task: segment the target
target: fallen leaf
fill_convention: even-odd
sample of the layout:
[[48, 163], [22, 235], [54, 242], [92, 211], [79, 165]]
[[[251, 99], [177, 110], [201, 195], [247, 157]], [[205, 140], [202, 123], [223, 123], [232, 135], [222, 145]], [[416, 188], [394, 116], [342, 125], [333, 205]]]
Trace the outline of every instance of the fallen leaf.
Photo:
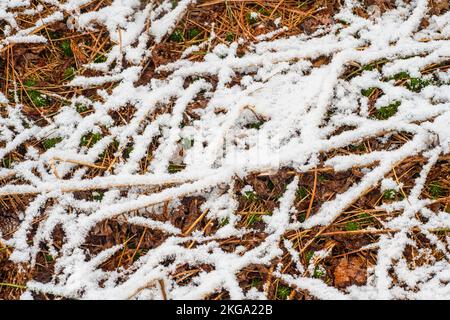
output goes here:
[[360, 257], [354, 256], [349, 257], [347, 256], [342, 258], [341, 258], [339, 262], [334, 271], [334, 283], [336, 287], [340, 288], [344, 288], [354, 284], [358, 285], [362, 285], [366, 283], [367, 277], [366, 273], [367, 267], [364, 262]]

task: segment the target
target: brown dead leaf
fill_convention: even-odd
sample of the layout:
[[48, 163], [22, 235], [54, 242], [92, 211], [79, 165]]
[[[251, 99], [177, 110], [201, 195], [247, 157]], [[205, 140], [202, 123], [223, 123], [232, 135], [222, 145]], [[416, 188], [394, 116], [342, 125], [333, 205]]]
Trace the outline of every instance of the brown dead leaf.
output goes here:
[[381, 12], [385, 12], [385, 11], [393, 8], [394, 6], [395, 8], [395, 0], [366, 0], [365, 3], [367, 6], [374, 5], [375, 5], [381, 9]]
[[261, 196], [266, 196], [270, 195], [270, 191], [267, 186], [265, 182], [263, 181], [255, 177], [255, 178], [250, 181], [249, 181], [252, 186], [257, 194]]
[[436, 15], [440, 15], [444, 13], [449, 10], [449, 0], [432, 0], [430, 4], [429, 3], [430, 9], [430, 13]]
[[367, 269], [364, 260], [357, 256], [345, 257], [341, 258], [339, 262], [334, 271], [334, 285], [339, 288], [344, 288], [354, 284], [358, 285], [362, 285], [366, 283], [367, 277], [366, 273]]
[[320, 56], [320, 57], [312, 61], [312, 63], [315, 68], [320, 67], [329, 63], [330, 61], [330, 57], [326, 56]]

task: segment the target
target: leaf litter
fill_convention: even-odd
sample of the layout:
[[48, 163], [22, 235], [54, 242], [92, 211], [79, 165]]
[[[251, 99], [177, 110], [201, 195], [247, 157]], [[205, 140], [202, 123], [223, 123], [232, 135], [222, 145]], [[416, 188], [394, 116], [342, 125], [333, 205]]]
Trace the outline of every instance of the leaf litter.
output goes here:
[[[71, 52], [87, 72], [80, 75], [72, 71], [65, 86], [75, 92], [55, 113], [45, 114], [45, 124], [30, 117], [16, 88], [1, 93], [0, 139], [2, 216], [1, 243], [11, 263], [33, 266], [47, 265], [52, 271], [27, 281], [21, 297], [27, 299], [38, 295], [85, 299], [196, 299], [224, 297], [235, 299], [266, 299], [273, 290], [278, 298], [292, 298], [301, 292], [319, 299], [403, 299], [444, 298], [449, 296], [448, 191], [448, 156], [450, 145], [450, 78], [448, 73], [450, 45], [450, 13], [428, 1], [374, 1], [371, 15], [363, 14], [361, 2], [348, 0], [334, 16], [322, 17], [322, 26], [305, 33], [247, 40], [229, 38], [229, 43], [213, 42], [213, 35], [204, 46], [208, 49], [201, 59], [188, 59], [200, 47], [189, 49], [174, 61], [153, 57], [154, 51], [168, 36], [177, 41], [176, 27], [196, 1], [112, 1], [94, 8], [85, 0], [43, 1], [53, 9], [25, 28], [19, 23], [21, 15], [36, 16], [44, 13], [44, 5], [31, 5], [29, 1], [16, 0], [0, 2], [3, 38], [0, 43], [2, 53], [24, 44], [39, 45], [49, 40], [39, 32], [45, 25], [66, 22], [68, 28], [81, 32], [106, 30], [113, 45], [94, 63], [86, 63], [82, 52], [72, 43], [61, 48], [68, 59]], [[390, 196], [372, 200], [373, 212], [355, 217], [351, 211], [362, 196], [375, 194], [379, 188]], [[354, 252], [371, 252], [365, 263], [359, 255], [345, 255], [330, 262], [334, 249], [349, 241]], [[402, 164], [413, 159], [422, 166], [405, 185]], [[29, 97], [39, 115], [52, 98], [38, 92]], [[17, 198], [25, 199], [14, 220], [6, 201]], [[88, 248], [94, 237], [104, 237], [102, 246]], [[249, 284], [243, 275], [247, 271], [258, 276]], [[335, 239], [323, 245], [317, 240], [326, 235]], [[99, 99], [89, 99], [83, 92], [93, 90]], [[109, 238], [113, 227], [121, 239]], [[187, 37], [195, 39], [200, 33], [191, 30]], [[132, 257], [124, 258], [129, 245], [133, 251]], [[447, 160], [447, 169], [434, 170]], [[150, 62], [155, 65], [155, 70], [145, 71]], [[125, 119], [120, 109], [130, 107]], [[44, 141], [40, 149], [33, 140]], [[103, 174], [93, 175], [94, 168]]]

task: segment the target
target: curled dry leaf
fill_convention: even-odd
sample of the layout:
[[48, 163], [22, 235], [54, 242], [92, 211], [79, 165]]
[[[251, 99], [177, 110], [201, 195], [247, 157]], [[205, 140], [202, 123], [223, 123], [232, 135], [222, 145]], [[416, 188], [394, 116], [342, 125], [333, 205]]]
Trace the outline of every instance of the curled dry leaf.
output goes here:
[[364, 261], [360, 257], [356, 256], [345, 257], [341, 258], [339, 262], [334, 271], [334, 285], [339, 288], [343, 288], [347, 287], [351, 285], [362, 285], [366, 283], [367, 277], [366, 273], [367, 267]]

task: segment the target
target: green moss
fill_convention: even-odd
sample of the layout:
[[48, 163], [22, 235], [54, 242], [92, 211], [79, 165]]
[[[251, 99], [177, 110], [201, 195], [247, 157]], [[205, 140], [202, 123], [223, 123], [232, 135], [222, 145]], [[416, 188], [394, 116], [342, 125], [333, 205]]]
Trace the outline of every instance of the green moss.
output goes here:
[[134, 256], [133, 257], [133, 262], [137, 261], [140, 257], [141, 255], [141, 250], [137, 250]]
[[392, 189], [388, 189], [383, 192], [383, 198], [387, 200], [391, 200], [395, 199], [395, 198], [397, 194], [398, 193], [394, 190]]
[[416, 92], [420, 92], [422, 89], [431, 84], [431, 81], [429, 80], [425, 80], [418, 78], [410, 78], [406, 83], [406, 87], [411, 91]]
[[168, 172], [171, 173], [175, 173], [183, 170], [185, 166], [183, 165], [176, 164], [170, 163], [168, 167]]
[[3, 167], [8, 169], [11, 168], [13, 161], [11, 157], [6, 157], [2, 159], [2, 165]]
[[259, 21], [258, 17], [257, 17], [253, 15], [251, 14], [253, 13], [247, 13], [246, 18], [247, 22], [251, 25], [252, 25], [258, 22]]
[[129, 146], [125, 148], [123, 155], [124, 159], [130, 158], [129, 157], [130, 154], [133, 150], [133, 146]]
[[200, 33], [201, 31], [198, 29], [196, 28], [192, 28], [188, 30], [187, 34], [187, 38], [189, 39], [193, 39], [197, 37]]
[[353, 221], [349, 221], [351, 222], [347, 222], [345, 226], [345, 230], [348, 231], [354, 231], [359, 229], [360, 227], [358, 223]]
[[262, 282], [262, 279], [260, 278], [255, 278], [251, 280], [251, 287], [259, 287]]
[[62, 139], [61, 137], [57, 137], [55, 138], [51, 138], [47, 139], [42, 142], [43, 147], [47, 150], [54, 147], [56, 144], [62, 141]]
[[226, 218], [221, 219], [221, 221], [219, 223], [219, 227], [222, 227], [228, 224], [229, 224], [230, 220], [228, 217]]
[[99, 141], [102, 137], [103, 136], [99, 133], [89, 133], [87, 134], [81, 138], [80, 146], [85, 146], [90, 147], [92, 146]]
[[270, 13], [266, 8], [262, 7], [259, 9], [258, 8], [258, 13], [262, 14], [260, 15], [269, 16], [270, 14]]
[[69, 67], [65, 69], [64, 74], [64, 80], [72, 80], [75, 76], [75, 72], [76, 72], [75, 68], [71, 67]]
[[[27, 96], [34, 106], [39, 107], [44, 107], [48, 105], [50, 101], [49, 100], [46, 96], [40, 93], [39, 91], [31, 89], [26, 89]], [[37, 82], [33, 79], [26, 79], [23, 83], [24, 86], [29, 88], [35, 86]]]
[[169, 39], [172, 41], [177, 42], [179, 43], [184, 41], [184, 37], [183, 32], [181, 29], [177, 29], [170, 35]]
[[419, 92], [424, 88], [429, 85], [432, 84], [432, 81], [419, 78], [411, 77], [409, 73], [405, 72], [400, 72], [389, 78], [389, 80], [407, 80], [405, 84], [406, 88], [407, 88], [411, 91], [415, 92]]
[[358, 219], [360, 219], [360, 223], [364, 224], [368, 224], [372, 222], [373, 222], [373, 220], [372, 216], [367, 213], [363, 213], [358, 216]]
[[313, 276], [315, 278], [323, 278], [321, 277], [325, 276], [325, 271], [321, 268], [318, 266], [317, 265], [314, 269]]
[[361, 69], [365, 71], [373, 71], [376, 67], [376, 63], [371, 63], [373, 64], [369, 64], [362, 66], [362, 68]]
[[337, 19], [336, 21], [341, 24], [347, 26], [345, 25], [349, 25], [349, 22], [346, 21], [342, 19]]
[[261, 216], [258, 214], [251, 214], [248, 220], [248, 225], [250, 226], [257, 222], [262, 220]]
[[44, 107], [48, 105], [49, 104], [49, 100], [46, 96], [42, 94], [38, 91], [34, 90], [28, 90], [27, 93], [28, 96], [34, 106], [39, 107]]
[[300, 223], [301, 221], [301, 223], [305, 221], [306, 219], [306, 213], [303, 213], [299, 214], [298, 218], [297, 218]]
[[361, 90], [361, 94], [366, 97], [370, 97], [376, 89], [375, 87], [370, 87], [372, 88], [363, 89]]
[[400, 80], [409, 79], [410, 77], [409, 73], [403, 71], [403, 72], [398, 73], [393, 76], [388, 79], [390, 80]]
[[259, 121], [257, 122], [256, 122], [248, 124], [248, 126], [246, 127], [259, 130], [264, 123], [264, 121]]
[[291, 292], [291, 288], [285, 286], [279, 285], [277, 289], [277, 291], [276, 295], [278, 299], [285, 300], [288, 298]]
[[433, 181], [428, 187], [428, 189], [430, 194], [433, 198], [437, 198], [441, 197], [445, 195], [445, 192], [442, 186], [441, 185], [438, 181]]
[[243, 196], [244, 196], [245, 199], [249, 201], [254, 201], [258, 200], [259, 197], [258, 196], [255, 192], [251, 191], [246, 191]]
[[234, 34], [231, 32], [227, 32], [225, 38], [226, 41], [231, 42], [234, 40]]
[[86, 106], [81, 104], [76, 104], [75, 107], [76, 107], [76, 111], [79, 113], [83, 113], [89, 110], [90, 109]]
[[119, 146], [119, 142], [118, 141], [114, 139], [111, 143], [106, 150], [99, 154], [99, 158], [105, 158], [105, 157], [108, 153], [110, 154], [114, 153], [118, 150]]
[[112, 146], [113, 151], [117, 151], [119, 147], [120, 144], [119, 141], [118, 142], [115, 138], [111, 144], [111, 148]]
[[56, 32], [54, 31], [48, 30], [47, 33], [48, 31], [48, 35], [51, 40], [55, 40], [61, 37], [59, 33], [60, 32]]
[[365, 147], [364, 143], [360, 143], [362, 144], [355, 145], [353, 144], [349, 145], [349, 149], [352, 151], [356, 151], [365, 152], [366, 150], [366, 145]]
[[296, 191], [296, 197], [299, 199], [303, 199], [307, 197], [308, 193], [307, 189], [303, 186], [300, 186]]
[[103, 63], [107, 61], [107, 57], [103, 55], [99, 54], [98, 53], [94, 59], [94, 63]]
[[385, 120], [391, 117], [396, 114], [401, 103], [400, 101], [396, 101], [386, 106], [384, 106], [378, 109], [376, 114], [376, 118], [380, 120]]
[[[363, 71], [372, 71], [378, 68], [383, 65], [388, 61], [386, 60], [378, 60], [373, 62], [362, 66], [358, 69], [353, 72], [352, 72], [351, 76], [358, 74], [359, 74]], [[345, 25], [345, 22], [344, 23]]]
[[74, 56], [71, 48], [70, 40], [65, 40], [61, 42], [60, 46], [65, 56], [70, 57]]
[[172, 9], [176, 8], [178, 6], [178, 2], [180, 1], [176, 0], [171, 0], [171, 3]]
[[308, 251], [305, 256], [306, 262], [309, 263], [312, 258], [314, 254], [314, 252], [312, 251]]
[[93, 191], [92, 194], [92, 199], [95, 201], [101, 201], [103, 199], [104, 193], [101, 191]]
[[32, 79], [27, 79], [23, 82], [24, 86], [31, 87], [35, 86], [36, 85], [36, 81]]

